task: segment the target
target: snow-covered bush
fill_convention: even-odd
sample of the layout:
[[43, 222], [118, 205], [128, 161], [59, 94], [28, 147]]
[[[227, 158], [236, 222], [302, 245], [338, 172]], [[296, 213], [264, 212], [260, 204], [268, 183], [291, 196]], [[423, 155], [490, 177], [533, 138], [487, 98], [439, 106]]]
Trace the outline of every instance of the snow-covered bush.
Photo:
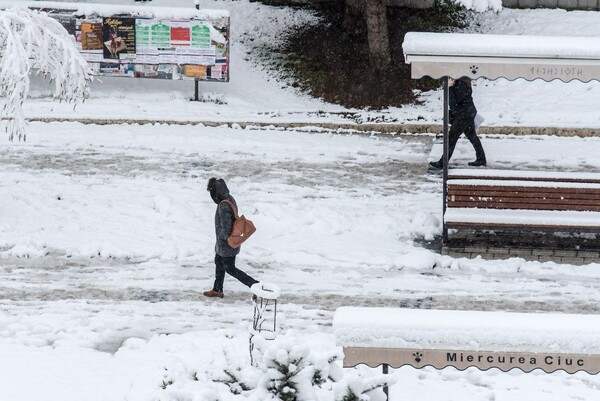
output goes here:
[[240, 354], [232, 347], [224, 347], [223, 358], [216, 357], [211, 363], [185, 364], [181, 358], [171, 357], [165, 365], [157, 366], [149, 382], [147, 378], [139, 383], [135, 383], [126, 401], [380, 401], [383, 394], [381, 387], [396, 382], [392, 375], [380, 375], [368, 378], [364, 378], [352, 371], [345, 378], [341, 363], [342, 356], [338, 351], [324, 352], [315, 352], [297, 337], [261, 342], [254, 351], [260, 355], [255, 367], [252, 365], [248, 354]]
[[327, 385], [338, 380], [342, 377], [341, 368], [335, 363], [341, 358], [336, 352], [329, 355], [319, 355], [311, 351], [308, 345], [300, 343], [296, 340], [284, 340], [276, 343], [267, 349], [258, 368], [264, 372], [258, 387], [256, 396], [263, 400], [280, 401], [300, 401], [317, 400], [320, 390], [330, 391]]
[[232, 394], [238, 395], [255, 389], [260, 379], [261, 375], [256, 368], [249, 364], [247, 360], [241, 361], [233, 349], [233, 347], [224, 347], [223, 351], [225, 359], [225, 365], [221, 368], [211, 372], [211, 378], [213, 382], [226, 384]]
[[465, 8], [468, 10], [472, 10], [478, 12], [484, 12], [489, 10], [496, 11], [500, 11], [502, 8], [502, 0], [453, 0], [456, 4]]
[[22, 105], [28, 95], [30, 83], [29, 75], [32, 69], [37, 69], [39, 74], [52, 81], [55, 88], [54, 94], [57, 99], [76, 104], [84, 100], [89, 91], [89, 83], [92, 79], [92, 72], [78, 51], [72, 38], [61, 24], [44, 13], [19, 7], [0, 11], [0, 49], [2, 56], [0, 63], [0, 94], [5, 96], [5, 102], [0, 112], [0, 116], [3, 120], [11, 141], [15, 135], [20, 139], [25, 139], [25, 128], [26, 124], [22, 109]]
[[385, 401], [385, 395], [381, 389], [385, 386], [389, 386], [395, 383], [396, 381], [395, 377], [387, 375], [382, 375], [370, 378], [364, 378], [356, 374], [351, 374], [338, 384], [335, 390], [335, 401]]

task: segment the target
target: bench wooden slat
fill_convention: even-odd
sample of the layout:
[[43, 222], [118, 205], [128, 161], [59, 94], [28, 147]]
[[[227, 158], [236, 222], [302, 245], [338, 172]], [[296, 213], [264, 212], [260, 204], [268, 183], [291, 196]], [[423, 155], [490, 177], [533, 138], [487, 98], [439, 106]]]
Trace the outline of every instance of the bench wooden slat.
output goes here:
[[517, 223], [513, 224], [509, 223], [500, 223], [466, 222], [447, 221], [446, 224], [448, 228], [468, 228], [487, 229], [491, 230], [496, 229], [517, 229], [530, 228], [533, 230], [554, 230], [559, 231], [563, 230], [572, 231], [586, 231], [595, 232], [600, 230], [600, 225], [596, 226], [569, 225], [567, 224], [563, 225], [549, 224], [523, 224]]
[[475, 194], [448, 194], [448, 202], [453, 201], [499, 203], [513, 203], [518, 202], [534, 204], [538, 203], [543, 204], [549, 203], [583, 205], [596, 205], [600, 204], [600, 200], [594, 197], [570, 196], [546, 196], [542, 195], [538, 196], [520, 196], [520, 194]]
[[[587, 183], [596, 184], [600, 183], [600, 179], [572, 178], [541, 177], [518, 177], [518, 181], [547, 182], [555, 182], [578, 183]], [[469, 180], [486, 178], [484, 179], [494, 181], [507, 180], [515, 180], [515, 177], [505, 176], [485, 176], [485, 177], [473, 175], [453, 174], [449, 176], [449, 179], [462, 179]]]
[[464, 202], [448, 202], [449, 207], [464, 208], [499, 209], [522, 210], [548, 210], [567, 211], [571, 210], [578, 211], [585, 211], [600, 212], [600, 205], [596, 206], [569, 204], [545, 204], [539, 203], [535, 204], [529, 203], [505, 203], [501, 204], [497, 203], [486, 203]]
[[449, 195], [449, 202], [471, 202], [485, 204], [493, 204], [522, 203], [533, 205], [538, 204], [583, 205], [600, 206], [600, 200], [591, 198], [551, 196], [553, 197], [529, 197], [511, 196], [511, 194], [492, 196], [484, 195]]
[[522, 171], [491, 169], [459, 169], [449, 169], [449, 179], [476, 179], [498, 180], [546, 182], [583, 183], [600, 183], [600, 173], [578, 172], [537, 171], [533, 170]]
[[484, 171], [467, 171], [451, 174], [447, 184], [447, 207], [444, 222], [448, 228], [495, 229], [513, 229], [569, 231], [600, 231], [600, 174], [586, 173], [580, 177], [575, 173], [558, 173], [554, 176], [548, 172], [517, 172], [493, 170], [488, 174]]
[[496, 197], [500, 198], [500, 197], [524, 199], [532, 198], [547, 199], [583, 200], [600, 201], [600, 194], [589, 194], [561, 193], [523, 192], [486, 191], [474, 191], [452, 190], [448, 190], [448, 196], [458, 196], [481, 197], [492, 198]]
[[480, 192], [495, 192], [500, 193], [505, 192], [528, 193], [554, 193], [558, 194], [562, 193], [567, 194], [579, 194], [600, 195], [600, 189], [592, 188], [571, 188], [549, 187], [532, 187], [514, 186], [472, 185], [457, 185], [450, 182], [448, 184], [448, 189], [449, 193], [458, 191], [467, 193]]

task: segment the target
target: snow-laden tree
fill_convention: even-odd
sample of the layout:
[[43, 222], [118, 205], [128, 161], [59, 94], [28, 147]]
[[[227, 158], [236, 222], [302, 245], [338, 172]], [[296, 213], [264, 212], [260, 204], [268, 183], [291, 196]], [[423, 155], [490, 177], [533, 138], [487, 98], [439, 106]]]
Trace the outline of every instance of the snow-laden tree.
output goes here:
[[11, 141], [16, 136], [24, 141], [26, 124], [22, 108], [23, 103], [28, 96], [30, 84], [30, 72], [36, 68], [39, 74], [54, 83], [54, 97], [62, 101], [77, 104], [83, 101], [89, 92], [89, 84], [93, 78], [91, 69], [78, 51], [72, 38], [61, 24], [44, 13], [20, 7], [0, 10], [0, 50], [2, 57], [0, 64], [0, 95], [5, 97], [0, 116]]

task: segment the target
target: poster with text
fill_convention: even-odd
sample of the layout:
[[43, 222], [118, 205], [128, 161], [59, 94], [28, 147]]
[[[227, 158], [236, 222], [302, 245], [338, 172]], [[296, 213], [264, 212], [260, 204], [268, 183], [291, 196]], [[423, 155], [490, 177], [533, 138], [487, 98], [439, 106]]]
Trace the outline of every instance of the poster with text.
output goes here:
[[77, 41], [81, 42], [81, 46], [82, 50], [103, 50], [102, 35], [102, 22], [90, 21], [85, 20], [80, 22], [79, 29], [77, 36]]
[[94, 73], [98, 75], [181, 80], [203, 80], [229, 82], [229, 17], [224, 17], [203, 20], [177, 19], [168, 20], [152, 18], [137, 18], [126, 15], [108, 16], [84, 15], [76, 16], [72, 12], [58, 9], [48, 14], [58, 21], [72, 36], [83, 59], [87, 61]]
[[109, 59], [126, 60], [135, 59], [136, 53], [136, 43], [135, 18], [130, 18], [112, 17], [103, 19], [103, 44], [104, 58]]

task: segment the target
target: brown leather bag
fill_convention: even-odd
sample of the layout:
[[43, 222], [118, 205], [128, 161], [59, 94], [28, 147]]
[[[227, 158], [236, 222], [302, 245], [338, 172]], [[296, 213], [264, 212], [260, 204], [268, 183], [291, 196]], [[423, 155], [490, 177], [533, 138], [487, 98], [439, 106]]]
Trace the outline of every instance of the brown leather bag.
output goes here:
[[237, 248], [253, 234], [256, 230], [256, 229], [252, 221], [246, 219], [244, 215], [238, 217], [238, 212], [236, 208], [233, 203], [227, 200], [224, 200], [219, 203], [227, 203], [231, 207], [234, 212], [234, 220], [231, 233], [227, 239], [229, 246], [233, 248]]

